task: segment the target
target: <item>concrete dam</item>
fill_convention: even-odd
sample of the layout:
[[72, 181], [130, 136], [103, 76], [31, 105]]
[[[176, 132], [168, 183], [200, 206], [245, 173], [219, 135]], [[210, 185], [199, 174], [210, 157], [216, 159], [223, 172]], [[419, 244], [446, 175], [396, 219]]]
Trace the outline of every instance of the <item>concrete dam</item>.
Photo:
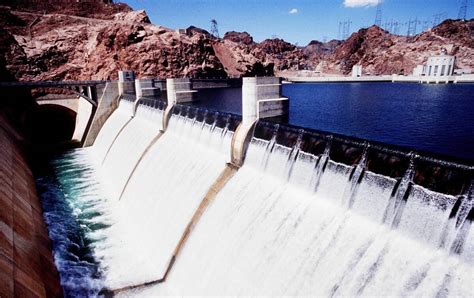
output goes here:
[[43, 195], [43, 207], [55, 258], [66, 296], [116, 295], [121, 296], [198, 295], [223, 295], [418, 296], [469, 296], [473, 294], [474, 258], [473, 203], [474, 193], [473, 166], [458, 160], [451, 160], [379, 143], [278, 123], [272, 118], [288, 111], [287, 99], [281, 96], [280, 81], [274, 78], [243, 78], [243, 116], [202, 109], [187, 104], [196, 93], [188, 79], [170, 79], [159, 88], [151, 81], [109, 84], [93, 112], [100, 116], [89, 119], [83, 139], [84, 148], [70, 150], [51, 161], [57, 180], [56, 192], [51, 191], [46, 180], [36, 181]]

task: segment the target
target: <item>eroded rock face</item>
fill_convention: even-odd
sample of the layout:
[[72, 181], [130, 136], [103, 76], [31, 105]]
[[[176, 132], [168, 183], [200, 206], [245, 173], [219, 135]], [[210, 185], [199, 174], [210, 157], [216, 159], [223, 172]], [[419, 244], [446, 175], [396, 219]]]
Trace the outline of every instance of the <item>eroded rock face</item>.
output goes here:
[[228, 31], [230, 32], [226, 32], [223, 38], [225, 40], [229, 40], [233, 42], [247, 45], [251, 45], [255, 43], [254, 42], [253, 38], [249, 33], [245, 32], [244, 32]]
[[448, 54], [456, 56], [456, 66], [460, 68], [474, 68], [474, 47], [473, 43], [474, 21], [447, 20], [433, 29], [432, 29], [413, 37], [394, 35], [376, 26], [361, 30], [351, 35], [349, 39], [340, 44], [327, 59], [326, 71], [335, 70], [343, 74], [349, 74], [354, 64], [361, 64], [365, 73], [376, 74], [411, 74], [416, 65], [425, 63], [429, 56], [439, 55], [443, 49], [447, 50]]
[[[3, 80], [10, 78], [21, 80], [63, 80], [116, 79], [118, 69], [134, 69], [139, 77], [189, 77], [193, 78], [285, 75], [302, 70], [310, 70], [322, 74], [349, 74], [354, 64], [361, 64], [365, 74], [411, 73], [414, 67], [425, 62], [429, 56], [439, 54], [442, 49], [447, 49], [449, 54], [456, 55], [457, 68], [474, 68], [474, 53], [473, 36], [474, 21], [446, 21], [432, 29], [409, 39], [404, 36], [393, 35], [375, 26], [359, 30], [344, 41], [332, 40], [326, 43], [313, 41], [302, 48], [280, 39], [268, 39], [258, 43], [246, 32], [227, 31], [223, 39], [217, 39], [203, 29], [191, 26], [185, 30], [175, 30], [151, 24], [145, 11], [132, 11], [128, 6], [105, 0], [91, 0], [89, 7], [84, 7], [84, 1], [74, 2], [60, 0], [44, 1], [3, 1], [11, 6], [0, 7], [1, 42], [0, 49], [0, 74]], [[33, 12], [42, 7], [49, 9], [47, 14]]]
[[139, 77], [225, 77], [226, 75], [222, 65], [216, 56], [212, 45], [213, 40], [200, 33], [188, 35], [167, 28], [151, 25], [145, 11], [121, 11], [109, 19], [88, 18], [58, 14], [43, 15], [3, 8], [0, 19], [15, 18], [16, 22], [9, 22], [6, 28], [10, 35], [2, 35], [2, 39], [9, 39], [0, 49], [6, 62], [6, 69], [19, 80], [64, 80], [115, 79], [119, 69], [134, 69]]

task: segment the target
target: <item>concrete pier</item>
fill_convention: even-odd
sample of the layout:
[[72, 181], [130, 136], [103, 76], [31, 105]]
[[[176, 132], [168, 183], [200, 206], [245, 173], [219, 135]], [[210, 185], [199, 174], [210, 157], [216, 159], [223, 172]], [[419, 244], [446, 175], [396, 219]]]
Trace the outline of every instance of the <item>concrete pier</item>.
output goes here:
[[88, 124], [89, 128], [86, 128], [87, 134], [84, 135], [83, 146], [85, 147], [92, 146], [100, 130], [106, 121], [113, 112], [118, 107], [118, 103], [120, 95], [120, 83], [114, 82], [108, 82], [105, 87], [98, 101], [98, 105], [93, 112], [93, 118], [91, 118]]
[[246, 123], [253, 122], [259, 118], [267, 118], [285, 115], [288, 114], [289, 108], [289, 103], [288, 98], [281, 96], [281, 79], [276, 77], [255, 77], [253, 78], [243, 78], [242, 95], [242, 110], [243, 122]]
[[132, 71], [119, 71], [118, 76], [119, 74], [118, 87], [119, 93], [120, 95], [127, 94], [131, 94], [135, 93], [135, 82], [134, 84], [135, 78], [135, 73]]
[[172, 113], [172, 109], [175, 104], [178, 103], [192, 102], [196, 99], [195, 95], [197, 91], [192, 89], [192, 83], [190, 79], [182, 78], [172, 78], [166, 80], [166, 84], [167, 102], [168, 104], [163, 116], [163, 131], [165, 131]]
[[289, 102], [288, 98], [282, 96], [281, 91], [281, 78], [271, 77], [252, 77], [243, 79], [242, 94], [242, 122], [237, 129], [234, 134], [232, 142], [231, 157], [231, 162], [236, 166], [241, 166], [245, 158], [245, 154], [249, 143], [251, 139], [254, 127], [258, 119], [263, 118], [267, 118], [287, 115], [289, 111]]

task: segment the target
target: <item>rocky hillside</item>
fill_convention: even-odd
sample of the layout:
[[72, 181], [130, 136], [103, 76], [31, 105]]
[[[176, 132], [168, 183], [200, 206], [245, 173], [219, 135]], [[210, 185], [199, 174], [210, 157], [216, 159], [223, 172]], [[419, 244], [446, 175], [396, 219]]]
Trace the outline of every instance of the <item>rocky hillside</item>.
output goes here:
[[284, 75], [310, 69], [312, 75], [329, 74], [348, 74], [354, 64], [363, 64], [364, 72], [373, 74], [410, 73], [415, 65], [423, 63], [430, 55], [439, 53], [444, 47], [451, 54], [457, 55], [457, 67], [474, 68], [474, 47], [473, 43], [474, 21], [456, 21], [448, 20], [428, 31], [411, 38], [391, 34], [375, 26], [355, 32], [345, 41], [332, 40], [326, 43], [311, 41], [307, 46], [299, 47], [280, 39], [268, 39], [258, 43], [246, 32], [227, 32], [222, 39], [215, 38], [205, 30], [193, 26], [183, 30], [175, 30], [152, 24], [144, 11], [133, 11], [126, 5], [113, 3], [109, 0], [70, 1], [62, 0], [31, 0], [9, 1], [0, 1], [0, 79], [36, 80], [91, 79], [115, 79], [119, 69], [131, 69], [136, 71], [139, 77], [233, 77], [263, 75]]
[[337, 46], [325, 61], [326, 64], [322, 71], [333, 71], [348, 74], [354, 64], [361, 64], [365, 72], [373, 74], [386, 74], [399, 73], [410, 74], [416, 65], [424, 63], [429, 56], [440, 54], [442, 49], [446, 49], [449, 55], [456, 55], [456, 65], [460, 68], [474, 68], [474, 20], [468, 21], [459, 21], [447, 20], [434, 28], [411, 38], [391, 34], [376, 26], [361, 30], [351, 35], [349, 39]]

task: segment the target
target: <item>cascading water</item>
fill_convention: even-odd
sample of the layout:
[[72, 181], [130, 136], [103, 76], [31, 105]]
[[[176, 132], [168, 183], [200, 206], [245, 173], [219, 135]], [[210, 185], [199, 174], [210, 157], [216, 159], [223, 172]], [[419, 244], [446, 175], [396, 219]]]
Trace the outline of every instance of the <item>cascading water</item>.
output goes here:
[[114, 143], [102, 161], [98, 160], [97, 162], [101, 162], [102, 167], [101, 171], [105, 176], [101, 178], [108, 190], [108, 196], [114, 199], [119, 197], [134, 167], [144, 152], [153, 142], [156, 138], [160, 137], [161, 133], [163, 118], [163, 111], [144, 105], [138, 105], [135, 117], [129, 122], [116, 138]]
[[125, 128], [129, 121], [131, 121], [134, 114], [134, 103], [130, 101], [126, 100], [121, 100], [117, 109], [110, 117], [105, 123], [101, 129], [92, 148], [90, 148], [94, 159], [98, 161], [103, 161], [114, 142], [117, 136], [119, 136], [119, 132]]
[[[129, 183], [120, 200], [111, 206], [112, 227], [99, 233], [106, 240], [95, 249], [106, 272], [106, 284], [108, 288], [124, 287], [160, 279], [164, 276], [173, 251], [189, 221], [206, 192], [222, 171], [229, 158], [228, 154], [232, 133], [224, 127], [216, 126], [217, 118], [211, 123], [205, 123], [210, 115], [204, 114], [201, 120], [197, 114], [191, 118], [186, 115], [172, 115], [166, 132], [143, 159]], [[114, 162], [120, 163], [119, 154]], [[126, 144], [122, 144], [125, 149]]]
[[[471, 296], [474, 257], [472, 231], [466, 213], [461, 213], [462, 220], [453, 217], [455, 197], [434, 192], [417, 185], [404, 186], [414, 177], [410, 166], [401, 181], [366, 170], [356, 178], [357, 187], [352, 186], [352, 179], [364, 160], [351, 167], [328, 159], [328, 149], [319, 157], [300, 151], [295, 161], [291, 157], [292, 149], [275, 143], [275, 136], [269, 140], [253, 138], [249, 147], [245, 164], [220, 192], [195, 229], [165, 283], [125, 292], [124, 295], [148, 296], [157, 295], [332, 295], [451, 296]], [[442, 248], [444, 226], [451, 221], [458, 221], [457, 234], [463, 226], [463, 248], [459, 254], [453, 254], [451, 250]], [[391, 202], [401, 196], [405, 208], [393, 208]], [[391, 218], [399, 217], [398, 226], [385, 222], [387, 215]], [[320, 175], [319, 187], [314, 192], [314, 172]], [[347, 204], [347, 189], [351, 190], [352, 204]], [[283, 169], [292, 168], [289, 178]], [[469, 211], [471, 206], [463, 206]], [[472, 196], [472, 191], [465, 197]]]
[[[129, 174], [130, 166], [139, 156], [144, 145], [150, 139], [150, 135], [157, 134], [161, 127], [162, 111], [141, 105], [137, 108], [137, 115], [133, 118], [135, 108], [133, 102], [121, 100], [118, 108], [109, 118], [100, 132], [93, 147], [73, 150], [57, 158], [52, 163], [55, 173], [37, 179], [38, 188], [43, 200], [45, 215], [53, 242], [55, 259], [61, 275], [61, 283], [67, 296], [95, 296], [103, 287], [103, 275], [98, 265], [100, 261], [94, 253], [94, 247], [104, 239], [93, 234], [99, 231], [109, 227], [110, 200], [116, 193], [103, 182], [112, 181], [103, 177], [104, 168], [119, 186], [124, 184], [123, 176]], [[133, 141], [138, 146], [139, 150], [130, 153], [125, 160], [116, 152], [115, 146], [122, 147], [120, 136], [124, 133], [131, 137], [129, 126], [135, 129], [145, 127], [147, 132]], [[123, 168], [117, 169], [105, 165], [101, 170], [101, 163], [108, 154], [112, 154], [112, 159], [117, 158], [121, 160]]]
[[[402, 170], [391, 176], [372, 171], [374, 164], [371, 146], [356, 150], [329, 135], [310, 142], [304, 130], [297, 130], [293, 135], [287, 134], [281, 125], [271, 125], [269, 137], [260, 138], [257, 130], [249, 145], [245, 163], [221, 190], [211, 188], [223, 173], [230, 156], [233, 131], [230, 116], [178, 105], [174, 107], [166, 132], [162, 132], [163, 105], [144, 100], [135, 108], [134, 103], [123, 100], [102, 129], [93, 147], [73, 151], [53, 162], [60, 185], [52, 190], [47, 180], [39, 179], [38, 183], [44, 199], [45, 214], [53, 241], [56, 260], [66, 294], [72, 296], [94, 296], [104, 287], [112, 290], [127, 288], [117, 294], [140, 296], [163, 295], [316, 295], [471, 296], [474, 259], [474, 233], [471, 224], [474, 216], [472, 211], [473, 187], [458, 196], [432, 191], [417, 184], [416, 169], [419, 157], [412, 153]], [[210, 190], [217, 193], [188, 236], [165, 282], [143, 287], [145, 283], [161, 281], [170, 267], [176, 248], [202, 201]], [[389, 165], [397, 166], [396, 159], [389, 159]]]

